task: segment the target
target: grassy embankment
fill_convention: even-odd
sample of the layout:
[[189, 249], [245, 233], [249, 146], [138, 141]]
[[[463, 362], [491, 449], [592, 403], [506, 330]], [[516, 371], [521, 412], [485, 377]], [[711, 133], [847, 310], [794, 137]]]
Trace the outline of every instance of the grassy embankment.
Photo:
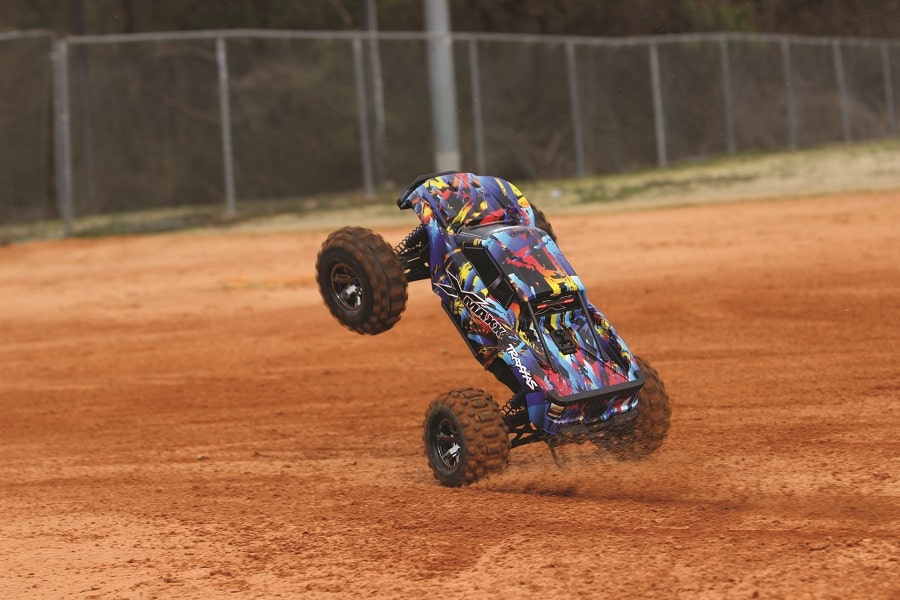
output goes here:
[[[697, 163], [680, 164], [668, 168], [567, 180], [515, 182], [528, 198], [536, 202], [548, 213], [634, 210], [654, 207], [875, 191], [900, 188], [900, 140], [856, 145], [841, 145], [802, 151], [761, 154], [740, 154]], [[365, 201], [360, 191], [267, 202], [238, 202], [238, 217], [225, 220], [221, 207], [186, 207], [79, 218], [75, 223], [76, 235], [93, 236], [221, 226], [244, 230], [288, 229], [329, 229], [345, 224], [384, 226], [409, 222], [409, 215], [400, 214], [393, 202], [398, 190], [387, 190]], [[45, 222], [0, 228], [0, 240], [13, 241], [62, 235], [61, 223]]]

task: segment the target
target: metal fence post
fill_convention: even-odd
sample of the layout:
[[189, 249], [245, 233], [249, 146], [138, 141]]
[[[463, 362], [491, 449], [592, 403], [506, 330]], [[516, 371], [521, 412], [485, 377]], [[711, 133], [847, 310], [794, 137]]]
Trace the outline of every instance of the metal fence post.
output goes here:
[[64, 235], [68, 236], [73, 233], [73, 215], [71, 138], [69, 104], [68, 61], [68, 46], [65, 40], [55, 40], [52, 59], [53, 67], [54, 146], [57, 205], [62, 222]]
[[881, 54], [885, 91], [885, 100], [886, 104], [889, 129], [889, 134], [895, 138], [897, 135], [897, 125], [894, 101], [893, 86], [890, 57], [890, 49], [887, 42], [881, 42]]
[[368, 40], [369, 60], [372, 90], [374, 138], [372, 146], [374, 155], [373, 162], [373, 179], [380, 184], [385, 180], [385, 170], [384, 153], [386, 138], [386, 125], [382, 65], [380, 51], [380, 39], [377, 35], [378, 31], [377, 9], [375, 0], [366, 0], [365, 11], [368, 32], [370, 36]]
[[368, 198], [374, 195], [372, 158], [367, 109], [362, 45], [359, 38], [353, 38], [352, 43], [353, 52], [357, 110], [359, 125], [360, 141], [363, 176], [364, 193]]
[[480, 174], [486, 172], [486, 168], [483, 121], [480, 79], [480, 73], [478, 61], [478, 56], [477, 43], [475, 39], [470, 39], [468, 45], [468, 53], [473, 120], [476, 166]]
[[584, 177], [586, 173], [584, 151], [583, 124], [580, 94], [574, 43], [570, 41], [566, 43], [566, 57], [572, 119], [574, 149], [576, 156], [576, 173], [578, 177]]
[[736, 153], [736, 148], [734, 114], [731, 71], [730, 59], [728, 47], [728, 38], [723, 36], [720, 40], [720, 59], [722, 75], [725, 125], [726, 129], [726, 147], [729, 154]]
[[220, 104], [220, 113], [224, 175], [226, 210], [226, 216], [233, 217], [236, 213], [236, 206], [232, 147], [230, 113], [229, 80], [227, 57], [227, 51], [224, 38], [218, 37], [216, 41], [216, 49]]
[[650, 42], [649, 47], [650, 66], [655, 129], [658, 163], [661, 168], [667, 166], [666, 138], [665, 137], [665, 122], [663, 110], [663, 102], [661, 88], [659, 62], [657, 46], [656, 42]]
[[448, 0], [424, 0], [425, 25], [428, 33], [427, 40], [427, 53], [430, 97], [432, 114], [432, 125], [434, 133], [434, 164], [437, 171], [460, 169], [461, 163], [459, 140], [455, 72], [454, 68], [453, 41], [450, 28], [450, 14]]
[[791, 62], [790, 43], [787, 38], [782, 38], [781, 44], [782, 67], [783, 71], [785, 91], [785, 99], [787, 118], [789, 146], [791, 150], [796, 150], [798, 146], [798, 130], [794, 88]]
[[839, 94], [839, 102], [844, 142], [849, 144], [852, 140], [850, 124], [850, 110], [843, 62], [839, 39], [834, 39], [832, 42], [835, 76]]

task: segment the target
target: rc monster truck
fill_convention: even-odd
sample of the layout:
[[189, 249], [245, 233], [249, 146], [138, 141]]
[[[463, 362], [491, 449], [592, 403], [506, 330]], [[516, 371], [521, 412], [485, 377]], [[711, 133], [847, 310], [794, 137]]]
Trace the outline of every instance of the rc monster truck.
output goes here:
[[670, 416], [669, 399], [658, 373], [645, 361], [633, 355], [607, 319], [587, 299], [583, 283], [559, 249], [547, 218], [512, 184], [499, 178], [456, 172], [420, 176], [399, 196], [398, 207], [414, 211], [421, 222], [395, 249], [373, 230], [344, 226], [327, 237], [317, 258], [317, 283], [328, 308], [341, 324], [361, 334], [377, 334], [392, 328], [405, 308], [408, 281], [429, 279], [445, 311], [477, 360], [513, 393], [501, 408], [487, 392], [472, 388], [455, 389], [437, 397], [428, 408], [424, 423], [425, 454], [435, 477], [446, 486], [467, 485], [508, 465], [510, 448], [534, 442], [546, 442], [555, 460], [560, 445], [588, 442], [620, 459], [643, 458], [659, 448], [668, 432]]

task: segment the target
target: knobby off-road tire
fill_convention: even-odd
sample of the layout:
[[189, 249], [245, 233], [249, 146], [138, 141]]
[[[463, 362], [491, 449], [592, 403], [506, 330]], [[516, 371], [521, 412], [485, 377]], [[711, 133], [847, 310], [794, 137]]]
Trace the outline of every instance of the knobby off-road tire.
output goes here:
[[535, 226], [548, 234], [554, 242], [557, 242], [557, 237], [549, 221], [543, 212], [533, 204], [531, 205], [535, 218]]
[[470, 484], [493, 472], [501, 471], [508, 465], [510, 447], [507, 427], [504, 422], [498, 406], [490, 394], [478, 389], [466, 388], [451, 391], [437, 397], [427, 409], [424, 424], [424, 441], [425, 453], [435, 478], [442, 484], [449, 487], [457, 487]]
[[603, 446], [614, 456], [621, 460], [639, 460], [647, 457], [660, 448], [668, 434], [671, 413], [668, 394], [663, 383], [656, 370], [647, 362], [639, 357], [635, 357], [645, 378], [645, 382], [639, 393], [639, 400], [636, 419], [604, 440]]
[[319, 290], [332, 315], [343, 325], [358, 333], [373, 335], [389, 330], [399, 319], [407, 302], [407, 283], [400, 260], [394, 253], [392, 247], [378, 234], [366, 228], [354, 227], [344, 227], [330, 234], [323, 244], [317, 258], [316, 275]]

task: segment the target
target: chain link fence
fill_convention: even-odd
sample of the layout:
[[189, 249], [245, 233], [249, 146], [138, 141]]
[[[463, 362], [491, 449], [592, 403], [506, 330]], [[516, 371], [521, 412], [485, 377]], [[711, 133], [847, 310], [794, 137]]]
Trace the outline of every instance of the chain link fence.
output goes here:
[[51, 34], [37, 33], [0, 33], [0, 150], [0, 225], [5, 224], [46, 220], [58, 218], [54, 183], [52, 130], [52, 91], [51, 56], [53, 40]]
[[[423, 33], [233, 31], [72, 37], [59, 41], [44, 33], [0, 34], [0, 141], [0, 225], [61, 220], [70, 233], [84, 217], [187, 207], [221, 215], [265, 210], [273, 203], [354, 189], [368, 195], [383, 187], [397, 187], [434, 166], [427, 51], [430, 37]], [[519, 180], [584, 176], [649, 167], [743, 151], [790, 149], [895, 137], [900, 95], [900, 41], [731, 34], [700, 34], [646, 38], [613, 39], [452, 33], [461, 168]]]

